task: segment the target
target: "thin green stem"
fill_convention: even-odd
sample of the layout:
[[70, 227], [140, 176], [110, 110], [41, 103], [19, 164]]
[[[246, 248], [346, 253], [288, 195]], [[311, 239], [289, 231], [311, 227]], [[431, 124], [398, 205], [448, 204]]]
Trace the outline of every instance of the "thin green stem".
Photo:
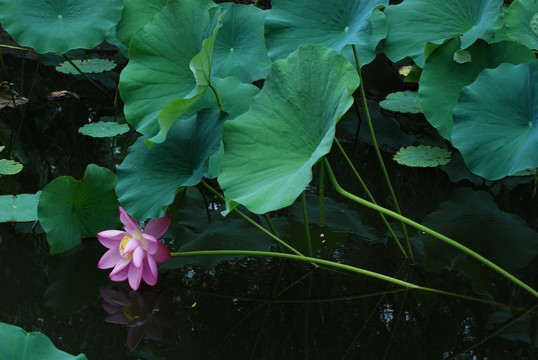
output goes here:
[[[245, 214], [236, 208], [232, 209], [243, 218], [270, 237], [278, 243], [278, 244], [283, 246], [295, 254], [299, 256], [304, 256], [304, 255], [281, 239], [267, 230], [259, 224], [257, 223]], [[222, 200], [225, 200], [223, 196], [204, 181], [201, 181], [202, 185], [204, 186]]]
[[224, 112], [224, 110], [222, 102], [219, 94], [217, 90], [211, 82], [209, 82], [209, 86], [212, 90], [215, 95], [217, 103], [221, 112]]
[[324, 230], [325, 224], [325, 203], [324, 199], [325, 195], [325, 188], [324, 175], [325, 171], [323, 162], [320, 163], [319, 186], [319, 195], [320, 201], [319, 205], [320, 209], [320, 228]]
[[312, 246], [310, 232], [310, 228], [308, 219], [308, 215], [306, 201], [306, 195], [304, 190], [301, 194], [301, 199], [302, 205], [303, 215], [305, 230], [305, 234], [307, 243], [308, 255], [312, 256], [313, 252], [312, 251]]
[[[363, 104], [367, 122], [373, 145], [374, 150], [378, 159], [384, 178], [392, 198], [396, 211], [400, 214], [402, 214], [398, 201], [391, 182], [382, 157], [376, 138], [367, 102], [362, 74], [356, 46], [352, 45], [353, 52], [356, 63], [357, 71], [360, 78], [360, 92]], [[413, 259], [412, 250], [405, 223], [402, 223], [402, 229], [411, 259]]]
[[[338, 140], [334, 137], [334, 142], [337, 146], [344, 157], [348, 165], [361, 185], [363, 189], [366, 193], [369, 199], [375, 204], [377, 204], [373, 196], [369, 190], [366, 184], [363, 180], [345, 151]], [[386, 218], [383, 213], [379, 213], [380, 217], [395, 241], [395, 242], [405, 258], [409, 257], [398, 238], [394, 232], [391, 226]], [[412, 262], [414, 263], [414, 260], [412, 256], [412, 251], [410, 254]]]
[[331, 267], [350, 272], [362, 275], [382, 281], [394, 284], [402, 287], [445, 295], [451, 296], [462, 297], [462, 295], [442, 290], [425, 287], [378, 273], [349, 265], [328, 260], [304, 256], [299, 256], [294, 254], [262, 251], [238, 250], [212, 250], [210, 251], [194, 251], [175, 253], [171, 253], [172, 257], [204, 256], [227, 255], [274, 257], [306, 262], [323, 266]]
[[109, 98], [113, 98], [108, 92], [81, 70], [66, 54], [63, 54], [63, 56], [77, 71], [77, 72], [89, 81]]
[[353, 201], [379, 212], [381, 212], [420, 231], [436, 238], [472, 257], [493, 270], [536, 297], [538, 297], [538, 292], [528, 285], [494, 263], [465, 246], [433, 230], [395, 212], [368, 201], [350, 193], [345, 190], [338, 184], [328, 160], [325, 158], [324, 160], [329, 177], [336, 191], [345, 197]]

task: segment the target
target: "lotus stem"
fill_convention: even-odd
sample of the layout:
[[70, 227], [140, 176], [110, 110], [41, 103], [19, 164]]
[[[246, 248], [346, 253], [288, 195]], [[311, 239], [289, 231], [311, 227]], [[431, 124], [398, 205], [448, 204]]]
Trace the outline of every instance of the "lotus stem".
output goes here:
[[75, 69], [81, 75], [89, 81], [109, 98], [113, 98], [110, 94], [86, 74], [65, 54], [63, 54], [63, 56]]
[[485, 265], [523, 289], [538, 298], [538, 292], [528, 285], [514, 276], [491, 261], [480, 255], [472, 250], [448, 237], [437, 232], [395, 212], [368, 201], [350, 193], [345, 190], [338, 184], [328, 160], [325, 157], [324, 161], [327, 169], [327, 172], [336, 191], [345, 197], [353, 201], [389, 216], [414, 228], [424, 233], [432, 236], [461, 251]]
[[[352, 44], [352, 48], [360, 81], [360, 92], [363, 104], [367, 122], [373, 145], [374, 150], [378, 159], [384, 178], [392, 198], [396, 211], [401, 215], [402, 213], [395, 193], [383, 160], [376, 138], [367, 102], [361, 68], [357, 51], [356, 46]], [[413, 262], [414, 258], [405, 223], [402, 223], [402, 230], [407, 244], [409, 256]]]

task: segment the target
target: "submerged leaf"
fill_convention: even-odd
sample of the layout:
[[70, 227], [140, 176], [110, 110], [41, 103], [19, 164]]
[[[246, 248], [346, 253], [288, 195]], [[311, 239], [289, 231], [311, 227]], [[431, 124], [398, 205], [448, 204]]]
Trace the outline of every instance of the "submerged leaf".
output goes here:
[[275, 62], [261, 92], [255, 97], [249, 110], [241, 116], [225, 123], [223, 135], [225, 153], [221, 163], [221, 173], [218, 179], [227, 200], [228, 212], [239, 203], [246, 206], [251, 212], [264, 213], [290, 205], [303, 190], [312, 178], [311, 166], [330, 150], [335, 132], [336, 123], [352, 104], [353, 99], [351, 95], [358, 86], [359, 80], [355, 69], [343, 56], [334, 51], [318, 45], [305, 45], [300, 47], [286, 59]]

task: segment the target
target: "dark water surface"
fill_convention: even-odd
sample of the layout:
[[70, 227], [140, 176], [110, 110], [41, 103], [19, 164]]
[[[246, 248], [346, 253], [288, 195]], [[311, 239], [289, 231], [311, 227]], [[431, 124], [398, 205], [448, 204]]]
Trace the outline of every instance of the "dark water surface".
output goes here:
[[[94, 238], [84, 239], [81, 246], [65, 254], [50, 256], [45, 238], [38, 224], [0, 224], [0, 321], [46, 334], [58, 348], [72, 354], [84, 353], [90, 359], [449, 359], [535, 359], [536, 332], [535, 299], [482, 265], [410, 229], [416, 264], [404, 259], [382, 225], [377, 214], [353, 204], [347, 204], [327, 188], [325, 227], [319, 226], [319, 184], [315, 181], [309, 191], [307, 201], [315, 256], [360, 267], [417, 284], [454, 293], [449, 295], [406, 289], [371, 278], [282, 259], [270, 258], [214, 258], [172, 259], [161, 267], [157, 287], [142, 286], [136, 293], [123, 284], [109, 282], [106, 271], [97, 269], [97, 262], [106, 249]], [[84, 80], [54, 72], [54, 68], [32, 61], [24, 61], [26, 72], [21, 76], [23, 59], [4, 56], [8, 77], [30, 101], [27, 107], [0, 110], [0, 143], [7, 145], [25, 167], [20, 175], [0, 178], [1, 194], [35, 193], [55, 177], [67, 174], [80, 180], [87, 165], [93, 163], [114, 169], [124, 156], [120, 149], [134, 140], [132, 133], [115, 139], [93, 139], [77, 133], [80, 126], [114, 114], [115, 105]], [[519, 178], [502, 183], [482, 183], [457, 167], [442, 170], [405, 168], [390, 162], [394, 144], [383, 144], [388, 165], [404, 214], [470, 245], [535, 288], [538, 284], [535, 252], [538, 242], [536, 208], [531, 178]], [[207, 220], [204, 199], [196, 189], [191, 189], [171, 209], [176, 219], [165, 239], [172, 251], [181, 247], [182, 239], [204, 232], [204, 240], [271, 244], [267, 237], [232, 215], [224, 221], [213, 205]], [[339, 126], [341, 141], [381, 204], [390, 204], [372, 149], [365, 142], [353, 143], [355, 119], [344, 119]], [[271, 215], [279, 235], [300, 250], [305, 250], [305, 232], [300, 203]], [[336, 152], [330, 156], [343, 188], [364, 195]], [[48, 92], [65, 89], [80, 94], [82, 99], [50, 104], [44, 100]], [[435, 136], [421, 129], [421, 141], [435, 141]], [[425, 124], [418, 118], [400, 118], [401, 123]], [[101, 81], [114, 83], [118, 77], [112, 73]], [[415, 126], [398, 137], [407, 141]]]

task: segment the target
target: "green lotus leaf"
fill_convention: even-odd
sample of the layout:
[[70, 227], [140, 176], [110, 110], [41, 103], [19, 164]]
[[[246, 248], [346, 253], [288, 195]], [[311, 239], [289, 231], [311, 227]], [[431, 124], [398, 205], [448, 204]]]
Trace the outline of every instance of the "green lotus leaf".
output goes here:
[[390, 59], [395, 62], [408, 56], [412, 58], [418, 66], [424, 67], [424, 48], [428, 42], [440, 44], [446, 39], [461, 36], [461, 48], [466, 49], [491, 28], [501, 14], [502, 0], [462, 0], [458, 1], [446, 0], [437, 0], [434, 4], [427, 0], [406, 0], [398, 5], [390, 6], [385, 9], [385, 14], [388, 24], [388, 34], [383, 44], [385, 52]]
[[249, 111], [225, 124], [223, 134], [225, 153], [221, 163], [221, 173], [218, 179], [226, 197], [228, 212], [239, 203], [256, 213], [264, 213], [290, 205], [303, 190], [312, 178], [311, 166], [330, 150], [335, 132], [336, 123], [353, 102], [352, 94], [359, 84], [358, 76], [353, 66], [341, 55], [335, 51], [319, 45], [302, 45], [286, 59], [275, 62], [261, 92], [254, 99]]
[[188, 119], [176, 122], [171, 129], [165, 142], [154, 145], [148, 148], [143, 137], [139, 138], [135, 144], [130, 148], [127, 156], [118, 168], [118, 183], [116, 190], [120, 202], [126, 211], [137, 219], [158, 218], [164, 216], [168, 206], [174, 201], [174, 197], [181, 187], [197, 185], [208, 170], [208, 157], [219, 150], [222, 132], [221, 127], [226, 117], [217, 109], [210, 109], [202, 111]]
[[33, 221], [37, 220], [37, 209], [39, 198], [41, 192], [37, 192], [36, 194], [0, 195], [0, 222], [20, 222]]
[[87, 359], [85, 355], [81, 354], [77, 356], [71, 355], [56, 348], [50, 339], [45, 335], [39, 332], [27, 332], [22, 328], [12, 325], [0, 322], [0, 351], [3, 359], [32, 360], [83, 360]]
[[[99, 73], [110, 70], [115, 69], [116, 65], [113, 61], [106, 59], [96, 59], [78, 60], [71, 60], [82, 72], [87, 73]], [[67, 74], [80, 74], [70, 63], [66, 61], [57, 66], [56, 69], [59, 72]]]
[[395, 161], [400, 164], [412, 167], [434, 167], [449, 164], [451, 157], [451, 152], [447, 149], [436, 147], [421, 145], [417, 146], [410, 146], [406, 148], [401, 148], [394, 156]]
[[99, 121], [99, 122], [87, 124], [78, 129], [78, 132], [82, 134], [87, 136], [99, 138], [106, 137], [112, 137], [123, 134], [129, 131], [129, 126], [126, 124], [121, 124], [112, 121], [108, 122], [103, 121]]
[[4, 159], [0, 159], [0, 175], [13, 175], [18, 173], [23, 170], [23, 165], [20, 163], [13, 160]]
[[494, 69], [486, 69], [482, 71], [473, 83], [462, 90], [458, 103], [454, 109], [454, 127], [452, 133], [452, 143], [461, 153], [468, 167], [475, 173], [489, 180], [495, 180], [515, 173], [521, 170], [538, 167], [538, 60], [528, 64], [513, 65], [505, 63]]
[[274, 0], [266, 20], [266, 41], [270, 59], [277, 59], [285, 58], [301, 44], [320, 44], [340, 52], [349, 44], [357, 45], [361, 66], [373, 60], [372, 54], [379, 41], [386, 36], [386, 25], [383, 12], [373, 10], [388, 5], [387, 0], [358, 0], [354, 1], [338, 0], [331, 1], [315, 0], [302, 0], [298, 1]]
[[[154, 137], [160, 133], [159, 115], [170, 102], [177, 99], [185, 100], [184, 104], [175, 103], [168, 110], [174, 114], [164, 118], [171, 124], [201, 96], [207, 85], [202, 84], [198, 88], [198, 83], [210, 75], [207, 62], [210, 57], [211, 44], [203, 40], [216, 37], [215, 32], [220, 26], [221, 9], [210, 0], [191, 1], [185, 0], [171, 0], [152, 20], [137, 31], [131, 39], [129, 63], [122, 72], [120, 78], [120, 92], [125, 104], [124, 111], [127, 121], [139, 132], [149, 138]], [[164, 141], [163, 134], [156, 140]]]
[[92, 48], [104, 41], [107, 30], [120, 20], [123, 4], [123, 0], [102, 0], [88, 1], [66, 0], [44, 0], [40, 1], [26, 0], [0, 0], [0, 19], [2, 26], [19, 44], [33, 48], [39, 53], [52, 52], [62, 54], [72, 49], [79, 48]]
[[394, 93], [387, 95], [386, 99], [380, 102], [379, 105], [384, 109], [396, 112], [407, 113], [421, 113], [421, 109], [420, 107], [418, 93], [414, 91], [403, 91]]
[[238, 78], [245, 83], [250, 83], [259, 79], [265, 78], [269, 70], [271, 63], [267, 55], [264, 36], [264, 23], [267, 12], [255, 7], [245, 5], [229, 3], [223, 3], [219, 5], [226, 10], [226, 14], [223, 20], [223, 25], [218, 34], [214, 46], [212, 76], [221, 77], [233, 76]]
[[118, 209], [118, 204], [114, 190], [116, 183], [116, 175], [109, 170], [90, 163], [87, 168], [83, 179], [78, 181], [68, 176], [62, 176], [55, 179], [44, 188], [39, 199], [37, 214], [41, 225], [47, 234], [47, 239], [51, 247], [50, 251], [52, 255], [64, 252], [80, 244], [81, 236], [95, 236], [99, 231], [116, 228], [119, 220]]
[[[489, 45], [481, 39], [467, 49], [471, 56], [471, 62], [459, 64], [453, 60], [454, 53], [460, 48], [460, 40], [455, 38], [438, 47], [426, 60], [420, 80], [419, 92], [420, 105], [427, 119], [439, 132], [446, 140], [451, 138], [453, 123], [452, 112], [457, 103], [462, 88], [472, 83], [483, 69], [496, 67], [502, 63], [510, 63], [517, 64], [532, 61], [536, 59], [532, 51], [518, 44], [511, 42], [502, 42]], [[449, 76], [446, 74], [454, 74]]]
[[116, 27], [116, 37], [124, 46], [129, 47], [131, 39], [135, 32], [153, 19], [157, 13], [158, 13], [164, 8], [167, 3], [167, 0], [155, 0], [151, 1], [143, 0], [124, 0], [124, 6], [121, 18]]
[[[468, 247], [508, 271], [513, 271], [527, 266], [538, 253], [538, 233], [530, 228], [519, 216], [502, 211], [498, 208], [490, 194], [480, 191], [476, 192], [469, 188], [460, 188], [452, 192], [450, 199], [441, 205], [438, 210], [428, 215], [423, 221], [424, 225], [443, 234]], [[454, 248], [434, 238], [424, 236], [424, 243], [425, 255], [437, 264], [437, 270], [445, 266], [450, 266], [455, 261], [462, 261], [461, 252]], [[465, 261], [475, 261], [467, 257]]]
[[507, 10], [504, 16], [504, 31], [510, 39], [524, 45], [530, 49], [537, 50], [538, 48], [538, 2], [535, 0], [515, 0]]

